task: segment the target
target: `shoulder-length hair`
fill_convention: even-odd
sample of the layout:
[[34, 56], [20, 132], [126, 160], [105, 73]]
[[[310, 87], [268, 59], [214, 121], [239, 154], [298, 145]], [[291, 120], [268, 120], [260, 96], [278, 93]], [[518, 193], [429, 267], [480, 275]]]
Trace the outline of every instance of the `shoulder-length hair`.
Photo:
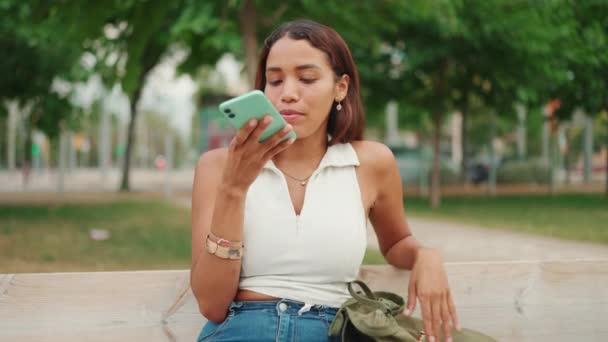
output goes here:
[[265, 40], [258, 63], [255, 84], [256, 89], [263, 91], [266, 85], [265, 73], [267, 60], [270, 50], [275, 43], [286, 35], [290, 38], [296, 40], [305, 39], [314, 47], [324, 52], [328, 56], [328, 60], [337, 80], [343, 75], [348, 75], [350, 79], [347, 94], [342, 103], [342, 110], [336, 111], [336, 102], [331, 106], [328, 123], [327, 132], [332, 137], [329, 144], [344, 143], [363, 139], [364, 123], [364, 112], [360, 97], [359, 76], [351, 53], [347, 45], [340, 35], [332, 28], [310, 20], [297, 20], [283, 24], [272, 32]]

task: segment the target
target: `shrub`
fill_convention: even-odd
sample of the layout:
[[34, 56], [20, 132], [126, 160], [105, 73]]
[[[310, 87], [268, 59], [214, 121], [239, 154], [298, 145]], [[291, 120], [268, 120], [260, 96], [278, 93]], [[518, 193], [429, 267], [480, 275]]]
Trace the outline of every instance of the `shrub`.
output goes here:
[[517, 161], [509, 161], [500, 166], [497, 171], [497, 182], [505, 184], [529, 184], [533, 183], [538, 184], [547, 184], [549, 180], [549, 168], [540, 159], [531, 159], [533, 160]]

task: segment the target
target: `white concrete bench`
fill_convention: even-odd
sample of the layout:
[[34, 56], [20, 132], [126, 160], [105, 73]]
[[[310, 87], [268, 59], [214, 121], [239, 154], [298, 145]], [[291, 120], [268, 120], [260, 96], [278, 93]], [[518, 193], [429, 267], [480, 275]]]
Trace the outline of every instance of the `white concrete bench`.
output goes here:
[[[0, 274], [0, 341], [194, 341], [204, 322], [189, 287], [189, 270], [168, 270], [161, 271], [13, 274]], [[462, 325], [485, 332], [501, 341], [608, 341], [608, 260], [593, 261], [545, 261], [454, 263], [446, 264], [455, 300]], [[389, 266], [364, 266], [361, 271], [361, 278], [369, 282], [373, 289], [385, 289], [405, 294], [407, 287], [407, 272], [399, 271]]]

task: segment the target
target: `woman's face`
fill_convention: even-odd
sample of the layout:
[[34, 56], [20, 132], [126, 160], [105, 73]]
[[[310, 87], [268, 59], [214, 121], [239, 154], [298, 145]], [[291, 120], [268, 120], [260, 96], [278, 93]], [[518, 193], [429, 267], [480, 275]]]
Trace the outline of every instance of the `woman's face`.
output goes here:
[[266, 65], [266, 83], [264, 91], [266, 95], [288, 123], [292, 125], [299, 139], [308, 137], [322, 130], [323, 135], [326, 131], [328, 118], [331, 107], [335, 101], [341, 100], [346, 96], [349, 80], [347, 75], [343, 75], [340, 79], [336, 80], [335, 75], [324, 52], [314, 47], [305, 39], [295, 40], [285, 36], [274, 44], [269, 52]]

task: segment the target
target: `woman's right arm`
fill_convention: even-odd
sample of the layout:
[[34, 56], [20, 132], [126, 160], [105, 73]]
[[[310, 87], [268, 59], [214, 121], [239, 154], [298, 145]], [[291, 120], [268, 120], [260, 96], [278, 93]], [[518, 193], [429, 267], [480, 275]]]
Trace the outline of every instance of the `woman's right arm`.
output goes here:
[[210, 151], [200, 157], [195, 170], [192, 198], [192, 247], [191, 288], [198, 302], [200, 311], [209, 321], [220, 322], [225, 318], [228, 308], [237, 293], [241, 266], [241, 260], [223, 259], [208, 253], [205, 248], [205, 241], [209, 232], [229, 241], [242, 241], [245, 199], [248, 188], [255, 179], [267, 161], [290, 145], [290, 141], [279, 142], [292, 128], [288, 125], [286, 130], [280, 131], [262, 143], [258, 143], [258, 139], [270, 122], [262, 120], [258, 125], [254, 120], [254, 125], [249, 124], [240, 129], [228, 148]]
[[226, 150], [213, 150], [202, 155], [197, 164], [193, 185], [192, 206], [192, 253], [191, 288], [199, 304], [199, 311], [209, 320], [218, 322], [224, 319], [226, 309], [236, 294], [240, 272], [241, 260], [222, 259], [206, 252], [205, 247], [205, 240], [212, 227], [215, 234], [231, 241], [242, 241], [243, 216], [245, 197], [243, 193], [237, 189], [231, 189], [226, 185], [221, 185], [222, 171], [222, 165], [225, 161]]

